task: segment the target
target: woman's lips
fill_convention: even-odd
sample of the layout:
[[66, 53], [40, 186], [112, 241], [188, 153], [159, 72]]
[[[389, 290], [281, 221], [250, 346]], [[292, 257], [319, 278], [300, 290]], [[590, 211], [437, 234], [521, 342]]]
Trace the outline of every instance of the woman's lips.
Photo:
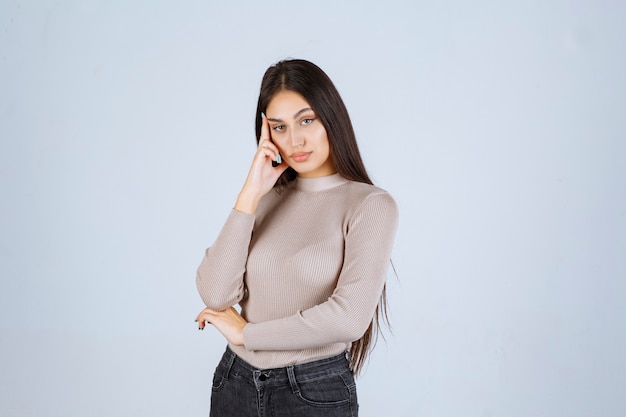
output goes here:
[[294, 161], [299, 162], [303, 162], [307, 160], [311, 154], [311, 152], [308, 152], [304, 153], [295, 153], [291, 155], [291, 157]]

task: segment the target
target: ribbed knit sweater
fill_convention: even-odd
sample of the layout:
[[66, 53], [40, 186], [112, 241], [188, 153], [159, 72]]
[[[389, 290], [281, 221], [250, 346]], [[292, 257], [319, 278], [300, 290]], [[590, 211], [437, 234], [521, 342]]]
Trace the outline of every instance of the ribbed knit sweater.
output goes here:
[[258, 368], [266, 369], [308, 362], [336, 355], [349, 348], [351, 343], [362, 336], [371, 322], [385, 282], [398, 220], [397, 204], [386, 191], [371, 185], [347, 180], [338, 174], [315, 178], [298, 178], [280, 193], [272, 190], [262, 198], [254, 215], [232, 210], [216, 241], [206, 252], [197, 272], [197, 288], [206, 306], [216, 310], [223, 310], [240, 303], [242, 316], [249, 322], [244, 329], [244, 346], [229, 346], [238, 356]]

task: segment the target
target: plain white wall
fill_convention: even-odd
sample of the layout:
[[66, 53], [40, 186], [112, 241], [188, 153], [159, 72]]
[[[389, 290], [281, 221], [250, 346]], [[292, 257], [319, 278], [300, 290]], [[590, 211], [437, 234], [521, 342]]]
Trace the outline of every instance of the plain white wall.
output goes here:
[[626, 7], [619, 1], [441, 2], [414, 1], [344, 2], [88, 1], [59, 0], [52, 2], [3, 1], [0, 5], [0, 414], [4, 416], [178, 416], [207, 415], [211, 374], [226, 344], [215, 331], [197, 332], [193, 319], [202, 306], [195, 288], [195, 269], [224, 222], [245, 177], [254, 148], [253, 120], [260, 79], [267, 66], [284, 57], [303, 57], [321, 65], [336, 83], [351, 113], [367, 167], [377, 184], [389, 190], [399, 202], [401, 217], [393, 258], [399, 279], [390, 274], [389, 289], [394, 333], [378, 345], [367, 371], [359, 381], [361, 416], [622, 416], [626, 407], [626, 302], [626, 146], [624, 142], [626, 98]]

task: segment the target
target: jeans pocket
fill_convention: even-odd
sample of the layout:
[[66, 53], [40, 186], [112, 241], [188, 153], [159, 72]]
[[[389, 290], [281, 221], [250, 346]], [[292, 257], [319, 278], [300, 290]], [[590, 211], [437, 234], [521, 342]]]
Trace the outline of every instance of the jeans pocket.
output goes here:
[[307, 380], [297, 382], [298, 388], [295, 394], [301, 400], [310, 405], [321, 407], [334, 407], [349, 404], [356, 394], [356, 391], [353, 376], [349, 373], [335, 373], [318, 378]]
[[217, 369], [213, 376], [212, 385], [212, 391], [215, 392], [219, 391], [224, 385], [226, 379]]
[[212, 383], [212, 392], [220, 391], [228, 379], [231, 367], [232, 367], [235, 359], [235, 355], [228, 348], [224, 355], [223, 355], [214, 372]]

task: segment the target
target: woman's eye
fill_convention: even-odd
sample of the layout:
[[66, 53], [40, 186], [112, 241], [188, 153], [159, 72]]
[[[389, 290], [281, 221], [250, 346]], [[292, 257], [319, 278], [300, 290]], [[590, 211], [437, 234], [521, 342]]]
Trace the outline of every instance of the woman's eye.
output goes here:
[[303, 119], [302, 122], [303, 125], [308, 125], [312, 123], [315, 119], [313, 118], [305, 118], [307, 119]]
[[271, 128], [275, 131], [279, 131], [277, 132], [283, 131], [285, 127], [283, 126], [285, 125], [278, 125]]

